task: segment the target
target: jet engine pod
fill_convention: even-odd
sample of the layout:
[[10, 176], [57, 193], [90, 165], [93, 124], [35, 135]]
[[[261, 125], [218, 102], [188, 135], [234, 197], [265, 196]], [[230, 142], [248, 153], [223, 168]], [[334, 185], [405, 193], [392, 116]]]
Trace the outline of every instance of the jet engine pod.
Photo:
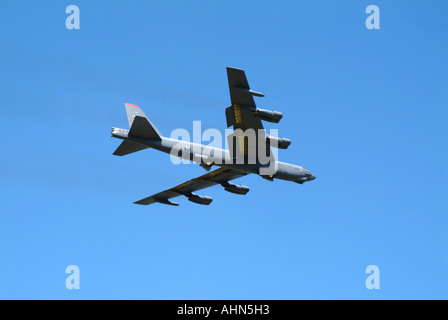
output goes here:
[[249, 187], [241, 185], [237, 185], [229, 183], [226, 184], [228, 185], [223, 185], [226, 191], [230, 192], [231, 193], [243, 195], [247, 194], [249, 191], [250, 190]]
[[257, 109], [255, 112], [255, 116], [265, 121], [276, 123], [277, 123], [282, 119], [283, 115], [282, 113], [277, 111], [273, 111], [262, 109]]
[[213, 200], [211, 197], [207, 196], [195, 195], [197, 194], [191, 194], [188, 198], [189, 201], [199, 204], [204, 205], [209, 205]]
[[[286, 149], [290, 146], [291, 142], [291, 140], [286, 138], [280, 138], [267, 135], [266, 137], [266, 141], [269, 143], [271, 141], [275, 144], [270, 146], [274, 147], [277, 147], [279, 149]], [[276, 143], [276, 146], [275, 145]]]

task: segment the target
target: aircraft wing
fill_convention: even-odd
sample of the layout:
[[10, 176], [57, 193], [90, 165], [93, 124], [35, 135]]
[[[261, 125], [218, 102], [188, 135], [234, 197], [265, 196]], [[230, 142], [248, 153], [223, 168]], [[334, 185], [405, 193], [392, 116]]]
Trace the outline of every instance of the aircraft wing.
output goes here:
[[259, 129], [264, 130], [261, 119], [254, 116], [254, 114], [256, 107], [253, 96], [263, 97], [263, 94], [251, 90], [244, 71], [239, 69], [231, 68], [227, 68], [230, 96], [232, 105], [226, 109], [227, 127], [234, 126], [234, 130], [239, 129], [244, 131], [248, 129], [254, 129], [257, 133]]
[[[135, 202], [135, 204], [148, 205], [156, 202], [176, 206], [180, 204], [169, 201], [169, 199], [183, 195], [187, 196], [191, 201], [196, 202], [192, 200], [192, 197], [205, 197], [192, 194], [192, 192], [206, 188], [218, 184], [228, 185], [228, 181], [247, 175], [246, 173], [231, 169], [225, 168], [220, 168], [199, 177], [193, 179], [167, 190]], [[211, 202], [211, 198], [207, 197], [205, 198], [209, 198], [209, 202], [200, 204], [208, 204]]]
[[[237, 147], [235, 152], [232, 146], [230, 150], [231, 156], [237, 158], [241, 156], [247, 157], [250, 154], [257, 154], [258, 141], [254, 144], [250, 144], [246, 142], [243, 136], [244, 132], [249, 129], [253, 129], [256, 136], [261, 141], [265, 141], [266, 135], [261, 118], [254, 115], [259, 111], [254, 102], [253, 96], [261, 97], [265, 96], [262, 93], [251, 90], [244, 71], [242, 70], [228, 67], [227, 70], [230, 96], [232, 105], [226, 109], [227, 128], [233, 125], [235, 132], [227, 137], [230, 139], [235, 139]], [[270, 161], [275, 161], [272, 151], [269, 145], [264, 145], [263, 148], [267, 148], [265, 152], [269, 155]], [[243, 133], [238, 129], [242, 129]], [[231, 145], [229, 140], [229, 146]]]

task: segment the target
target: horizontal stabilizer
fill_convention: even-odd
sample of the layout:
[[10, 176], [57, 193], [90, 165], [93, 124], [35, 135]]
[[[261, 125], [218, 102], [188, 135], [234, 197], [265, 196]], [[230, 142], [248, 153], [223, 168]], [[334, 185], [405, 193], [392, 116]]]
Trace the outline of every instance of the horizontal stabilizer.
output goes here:
[[139, 116], [135, 116], [131, 127], [129, 132], [129, 136], [138, 138], [142, 139], [153, 140], [161, 140], [161, 135], [158, 131], [147, 118]]
[[148, 148], [148, 147], [132, 142], [128, 140], [124, 140], [120, 145], [115, 151], [113, 154], [114, 155], [119, 156], [123, 156], [132, 153]]

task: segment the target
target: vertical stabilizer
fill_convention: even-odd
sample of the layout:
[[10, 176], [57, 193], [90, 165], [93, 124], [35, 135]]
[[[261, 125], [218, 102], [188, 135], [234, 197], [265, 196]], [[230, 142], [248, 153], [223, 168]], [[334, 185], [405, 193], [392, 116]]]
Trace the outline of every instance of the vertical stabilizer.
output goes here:
[[130, 127], [129, 136], [144, 139], [157, 140], [161, 140], [162, 135], [143, 112], [140, 107], [132, 104], [125, 104], [129, 125]]

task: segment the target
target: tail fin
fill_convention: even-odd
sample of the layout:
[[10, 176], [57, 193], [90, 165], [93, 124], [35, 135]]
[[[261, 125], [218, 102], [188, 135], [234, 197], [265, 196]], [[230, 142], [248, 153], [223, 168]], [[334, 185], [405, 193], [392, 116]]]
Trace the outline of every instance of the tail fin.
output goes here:
[[113, 154], [114, 155], [118, 156], [122, 156], [135, 152], [148, 148], [148, 147], [138, 144], [128, 140], [124, 140], [120, 145], [115, 151]]
[[[122, 156], [148, 148], [149, 147], [137, 141], [132, 141], [132, 139], [125, 139], [128, 138], [138, 138], [148, 140], [162, 140], [162, 136], [157, 129], [138, 106], [130, 104], [126, 104], [126, 110], [128, 118], [130, 129], [126, 136], [119, 137], [124, 140], [113, 154], [118, 156]], [[120, 129], [122, 131], [126, 131], [121, 129]]]
[[152, 140], [161, 140], [162, 135], [138, 106], [131, 104], [126, 104], [126, 110], [130, 128], [129, 135], [130, 136], [137, 138]]

